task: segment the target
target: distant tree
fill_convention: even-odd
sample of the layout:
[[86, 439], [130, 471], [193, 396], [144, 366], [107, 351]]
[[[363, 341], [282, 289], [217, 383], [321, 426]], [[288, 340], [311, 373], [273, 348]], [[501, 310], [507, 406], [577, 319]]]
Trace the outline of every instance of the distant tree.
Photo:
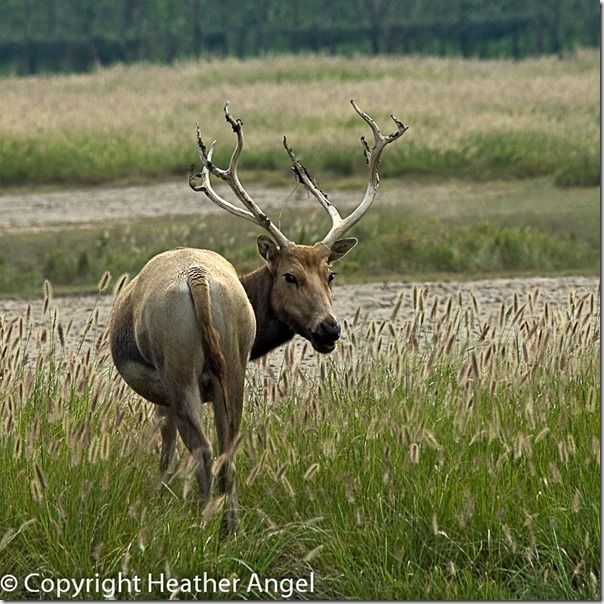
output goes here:
[[197, 0], [36, 0], [0, 0], [0, 72], [36, 73], [41, 70], [86, 70], [99, 62], [103, 64], [141, 59], [168, 62], [183, 56], [201, 56], [206, 53], [235, 55], [241, 57], [253, 56], [268, 52], [341, 52], [461, 54], [465, 56], [509, 56], [520, 58], [528, 54], [555, 53], [560, 57], [581, 45], [598, 46], [600, 42], [599, 5], [592, 0]]
[[201, 16], [201, 0], [190, 0], [191, 36], [192, 52], [194, 56], [199, 57], [202, 51], [202, 39]]
[[119, 30], [120, 50], [121, 60], [125, 61], [130, 58], [128, 49], [129, 45], [129, 40], [132, 35], [133, 28], [135, 17], [135, 12], [138, 6], [139, 0], [122, 0], [122, 6]]
[[22, 4], [24, 13], [25, 31], [26, 59], [26, 74], [35, 74], [37, 70], [37, 64], [34, 46], [32, 36], [32, 21], [30, 17], [34, 12], [34, 8], [32, 0], [24, 0]]
[[57, 33], [57, 0], [46, 0], [46, 33], [49, 38], [54, 38]]
[[370, 27], [370, 35], [371, 47], [373, 54], [378, 54], [382, 51], [385, 37], [385, 30], [384, 25], [389, 20], [394, 4], [391, 0], [360, 0], [360, 9], [365, 12], [368, 18]]

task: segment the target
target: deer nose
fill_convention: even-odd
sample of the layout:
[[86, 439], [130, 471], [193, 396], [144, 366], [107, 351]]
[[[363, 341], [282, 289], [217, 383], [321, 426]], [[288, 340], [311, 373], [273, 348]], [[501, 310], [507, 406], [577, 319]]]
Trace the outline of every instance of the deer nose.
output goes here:
[[333, 320], [325, 320], [320, 323], [316, 331], [316, 334], [320, 339], [334, 342], [339, 339], [341, 332], [341, 327], [336, 321], [332, 319]]

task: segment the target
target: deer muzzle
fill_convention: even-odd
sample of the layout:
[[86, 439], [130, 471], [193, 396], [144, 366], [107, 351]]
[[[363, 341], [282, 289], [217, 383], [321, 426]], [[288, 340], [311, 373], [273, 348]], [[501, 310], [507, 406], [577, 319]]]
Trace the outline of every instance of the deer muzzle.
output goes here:
[[318, 352], [327, 353], [332, 352], [334, 349], [337, 341], [340, 337], [341, 331], [341, 327], [333, 317], [320, 322], [312, 332], [311, 337], [311, 342], [313, 346]]

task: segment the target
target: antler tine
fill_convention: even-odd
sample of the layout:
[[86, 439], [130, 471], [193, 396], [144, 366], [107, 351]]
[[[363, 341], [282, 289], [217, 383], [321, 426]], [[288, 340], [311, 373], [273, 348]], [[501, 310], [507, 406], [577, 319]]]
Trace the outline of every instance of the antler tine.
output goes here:
[[202, 174], [205, 170], [206, 176], [208, 171], [223, 179], [225, 172], [213, 164], [211, 160], [216, 140], [211, 143], [209, 151], [203, 141], [198, 123], [196, 123], [196, 145], [199, 157], [202, 163]]
[[391, 113], [390, 117], [394, 122], [397, 127], [397, 131], [391, 134], [386, 137], [389, 142], [398, 138], [403, 134], [410, 128], [407, 126], [405, 126], [403, 122]]
[[371, 156], [371, 149], [370, 149], [365, 137], [361, 135], [360, 139], [363, 149], [367, 165], [369, 163]]
[[243, 123], [241, 119], [233, 118], [229, 111], [229, 103], [227, 100], [224, 107], [225, 119], [231, 126], [233, 131], [237, 137], [237, 143], [230, 160], [228, 170], [236, 173], [238, 166], [239, 159], [243, 146], [243, 128], [242, 130]]
[[[209, 169], [212, 165], [211, 160], [216, 141], [213, 141], [206, 155], [204, 146], [199, 136], [198, 141], [198, 150], [204, 164], [201, 173], [195, 173], [195, 165], [191, 164], [189, 171], [189, 184], [192, 189], [197, 192], [202, 192], [217, 206], [237, 216], [258, 224], [257, 220], [252, 213], [242, 208], [235, 206], [217, 194], [211, 185], [209, 174]], [[197, 184], [196, 179], [201, 179], [201, 183]]]
[[391, 114], [391, 118], [397, 126], [397, 130], [394, 133], [384, 136], [381, 132], [375, 121], [366, 113], [358, 107], [354, 100], [351, 100], [351, 104], [360, 117], [369, 125], [374, 135], [374, 146], [370, 149], [365, 137], [361, 137], [361, 141], [367, 162], [370, 166], [370, 175], [375, 179], [376, 187], [379, 182], [379, 176], [377, 170], [380, 157], [384, 147], [388, 144], [399, 138], [408, 128], [398, 118]]
[[[288, 247], [291, 243], [261, 209], [252, 199], [240, 183], [237, 172], [238, 164], [243, 146], [243, 136], [242, 121], [233, 117], [229, 111], [229, 105], [228, 100], [224, 107], [225, 117], [235, 133], [237, 138], [237, 142], [231, 157], [228, 168], [224, 170], [219, 168], [211, 161], [215, 143], [214, 140], [208, 152], [204, 143], [198, 125], [196, 132], [196, 140], [198, 152], [203, 165], [202, 172], [196, 175], [194, 166], [191, 167], [189, 174], [189, 183], [193, 190], [203, 192], [213, 203], [235, 215], [250, 221], [266, 229], [273, 237], [280, 247]], [[244, 204], [246, 209], [235, 206], [217, 194], [211, 185], [209, 174], [210, 172], [227, 183], [240, 201]], [[196, 184], [196, 178], [201, 178], [201, 184]]]
[[292, 169], [299, 182], [304, 185], [309, 192], [314, 196], [328, 213], [334, 222], [342, 219], [336, 207], [331, 203], [327, 197], [321, 190], [314, 179], [303, 165], [298, 159], [294, 153], [293, 149], [288, 145], [286, 135], [283, 138], [283, 144], [292, 162]]
[[357, 113], [370, 127], [374, 136], [374, 145], [370, 148], [364, 136], [360, 138], [369, 170], [369, 180], [365, 194], [360, 204], [345, 219], [333, 220], [332, 228], [321, 242], [329, 247], [333, 246], [336, 240], [356, 224], [367, 211], [373, 202], [379, 185], [378, 167], [381, 155], [386, 145], [400, 138], [408, 129], [395, 115], [390, 115], [397, 128], [394, 133], [384, 136], [375, 121], [366, 113], [359, 108], [355, 101], [351, 99], [351, 104]]
[[376, 123], [370, 116], [360, 109], [353, 99], [351, 99], [351, 103], [353, 107], [357, 113], [370, 127], [373, 132], [376, 143], [383, 138], [380, 130]]

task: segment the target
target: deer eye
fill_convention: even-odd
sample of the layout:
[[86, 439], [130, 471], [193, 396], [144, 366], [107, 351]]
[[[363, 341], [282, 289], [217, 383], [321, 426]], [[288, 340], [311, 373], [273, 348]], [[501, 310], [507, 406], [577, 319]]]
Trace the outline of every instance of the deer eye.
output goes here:
[[298, 284], [296, 277], [292, 274], [290, 273], [286, 273], [283, 275], [287, 283]]
[[333, 272], [328, 275], [328, 283], [331, 284], [334, 280], [337, 273]]

